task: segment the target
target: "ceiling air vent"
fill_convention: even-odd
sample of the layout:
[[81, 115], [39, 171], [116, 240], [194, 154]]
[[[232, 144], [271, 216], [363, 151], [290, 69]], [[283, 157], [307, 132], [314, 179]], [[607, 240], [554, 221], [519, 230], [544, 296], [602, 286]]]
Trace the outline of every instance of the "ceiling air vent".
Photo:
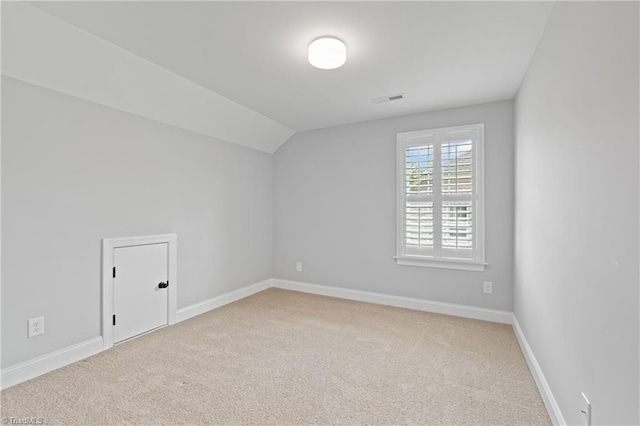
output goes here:
[[371, 99], [372, 104], [373, 103], [382, 103], [392, 101], [403, 100], [405, 95], [401, 94], [393, 94], [395, 95], [390, 95]]

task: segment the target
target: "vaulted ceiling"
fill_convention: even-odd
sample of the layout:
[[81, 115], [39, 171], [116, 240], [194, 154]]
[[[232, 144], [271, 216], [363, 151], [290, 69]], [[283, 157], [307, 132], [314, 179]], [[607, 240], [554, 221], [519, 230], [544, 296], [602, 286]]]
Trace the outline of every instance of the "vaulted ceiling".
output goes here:
[[[294, 131], [305, 130], [445, 108], [514, 98], [540, 38], [553, 5], [549, 2], [168, 2], [75, 2], [36, 2], [31, 4], [59, 18], [277, 122]], [[344, 67], [334, 70], [318, 70], [307, 63], [307, 46], [315, 37], [333, 34], [347, 44], [348, 58]], [[405, 100], [373, 104], [370, 99], [398, 93], [404, 94]]]

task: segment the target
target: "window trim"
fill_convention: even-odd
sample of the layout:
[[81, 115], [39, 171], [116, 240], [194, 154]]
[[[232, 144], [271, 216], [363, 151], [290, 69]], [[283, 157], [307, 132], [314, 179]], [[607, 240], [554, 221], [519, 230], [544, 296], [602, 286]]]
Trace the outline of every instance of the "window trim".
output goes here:
[[[485, 271], [485, 227], [484, 194], [484, 123], [474, 124], [398, 133], [396, 140], [397, 156], [396, 160], [397, 168], [397, 205], [396, 254], [395, 259], [398, 265], [427, 267], [476, 271]], [[472, 203], [475, 214], [473, 220], [474, 241], [473, 258], [468, 259], [409, 254], [406, 249], [405, 226], [406, 193], [405, 189], [406, 151], [408, 147], [424, 145], [426, 140], [432, 139], [434, 144], [440, 145], [451, 139], [451, 135], [459, 132], [471, 132], [474, 136], [472, 142], [473, 161], [472, 174], [473, 187], [472, 192]], [[434, 163], [434, 172], [438, 172], [438, 182], [441, 180], [440, 169]], [[442, 225], [440, 218], [440, 223], [435, 223], [436, 219], [434, 216], [434, 228]], [[443, 251], [435, 247], [434, 252]]]

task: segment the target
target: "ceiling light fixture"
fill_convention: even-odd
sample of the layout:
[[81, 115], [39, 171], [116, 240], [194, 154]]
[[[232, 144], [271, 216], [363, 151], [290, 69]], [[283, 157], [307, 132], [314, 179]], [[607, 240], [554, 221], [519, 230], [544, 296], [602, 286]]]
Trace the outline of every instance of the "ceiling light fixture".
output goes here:
[[308, 53], [308, 59], [312, 66], [322, 69], [334, 69], [343, 65], [346, 61], [346, 45], [340, 39], [329, 36], [324, 36], [314, 40], [309, 46]]

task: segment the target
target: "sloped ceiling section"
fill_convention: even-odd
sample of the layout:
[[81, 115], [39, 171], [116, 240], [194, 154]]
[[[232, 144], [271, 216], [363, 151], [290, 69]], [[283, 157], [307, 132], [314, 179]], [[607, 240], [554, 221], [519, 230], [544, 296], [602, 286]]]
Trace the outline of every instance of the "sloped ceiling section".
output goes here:
[[[211, 1], [47, 1], [29, 3], [55, 16], [297, 131], [301, 131], [515, 98], [554, 4], [549, 1]], [[308, 46], [316, 38], [325, 34], [341, 38], [347, 45], [347, 63], [336, 70], [316, 69], [307, 62]], [[370, 100], [399, 93], [404, 93], [404, 100], [376, 104]]]
[[30, 5], [18, 2], [5, 2], [2, 6], [2, 75], [24, 81], [90, 101], [229, 142], [272, 153], [295, 132], [291, 129], [252, 110], [215, 93], [134, 54], [59, 19]]

